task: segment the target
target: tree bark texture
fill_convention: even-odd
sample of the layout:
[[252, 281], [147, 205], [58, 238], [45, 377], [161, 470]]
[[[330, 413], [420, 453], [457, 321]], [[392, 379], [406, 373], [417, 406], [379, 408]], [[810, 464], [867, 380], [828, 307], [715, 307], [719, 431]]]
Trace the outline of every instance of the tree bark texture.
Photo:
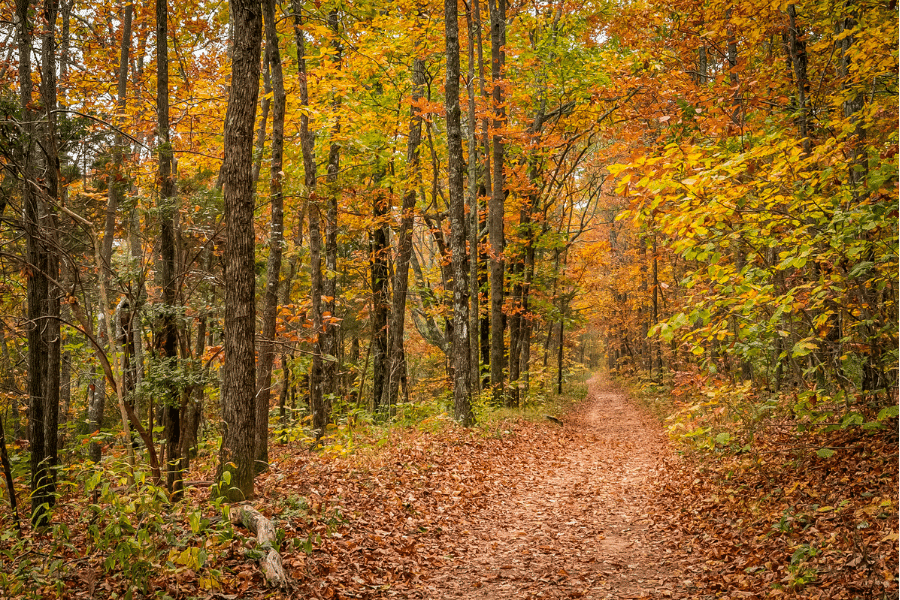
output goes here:
[[806, 42], [797, 22], [797, 10], [795, 4], [789, 4], [787, 10], [789, 19], [788, 36], [789, 40], [788, 47], [789, 54], [794, 73], [796, 89], [796, 115], [795, 120], [798, 127], [798, 132], [804, 152], [809, 155], [811, 148], [811, 143], [809, 127], [809, 107], [808, 103], [809, 85], [807, 70], [807, 57]]
[[389, 228], [387, 223], [390, 207], [389, 196], [380, 186], [383, 170], [374, 179], [374, 185], [372, 205], [373, 228], [370, 234], [370, 262], [372, 301], [373, 403], [376, 411], [383, 407], [382, 402], [387, 381], [388, 363], [388, 315], [390, 308], [390, 286], [389, 263], [391, 249], [389, 241]]
[[464, 189], [463, 185], [465, 165], [462, 149], [461, 112], [459, 100], [460, 59], [457, 0], [445, 0], [446, 53], [447, 57], [445, 92], [449, 165], [449, 180], [448, 184], [451, 237], [453, 292], [453, 323], [452, 346], [454, 418], [465, 427], [475, 424], [471, 405], [469, 380], [471, 375], [470, 371], [468, 283], [468, 259], [466, 245], [466, 218]]
[[[255, 246], [253, 216], [254, 198], [252, 179], [253, 132], [259, 87], [262, 14], [260, 3], [247, 0], [231, 0], [231, 7], [234, 17], [234, 42], [231, 86], [225, 124], [222, 175], [226, 224], [224, 344], [225, 362], [223, 368], [222, 399], [225, 428], [220, 454], [218, 494], [232, 502], [253, 497], [255, 426], [255, 339], [254, 256]], [[223, 480], [224, 472], [230, 473], [230, 483]]]
[[[337, 285], [337, 267], [338, 199], [340, 192], [338, 185], [341, 146], [338, 140], [341, 130], [341, 125], [339, 117], [332, 129], [332, 140], [330, 144], [326, 173], [327, 199], [325, 230], [325, 272], [323, 284], [324, 311], [330, 318], [323, 323], [323, 354], [327, 357], [337, 357], [340, 353], [338, 349], [339, 329], [335, 321], [331, 320], [335, 315], [338, 290]], [[329, 394], [335, 394], [338, 390], [338, 361], [329, 359], [323, 362], [323, 390]], [[337, 10], [331, 10], [328, 16], [328, 24], [334, 36], [332, 46], [335, 68], [340, 69], [342, 49], [340, 41], [340, 29]], [[340, 106], [340, 96], [336, 93], [332, 99], [332, 107], [336, 114]]]
[[[44, 454], [51, 468], [58, 465], [58, 430], [61, 357], [60, 297], [62, 292], [55, 283], [59, 281], [58, 222], [56, 210], [60, 192], [60, 169], [55, 110], [57, 106], [56, 22], [58, 13], [59, 0], [45, 0], [43, 7], [43, 21], [52, 25], [43, 27], [42, 38], [41, 94], [45, 120], [41, 137], [44, 156], [43, 193], [45, 206], [43, 215], [46, 240], [45, 248], [48, 285], [48, 291], [44, 309], [45, 313], [44, 334], [49, 351], [44, 403]], [[50, 472], [51, 493], [48, 499], [52, 506], [55, 502], [55, 472]]]
[[[305, 185], [309, 200], [307, 205], [310, 248], [310, 296], [313, 327], [313, 349], [309, 377], [310, 406], [312, 414], [312, 424], [319, 438], [324, 434], [330, 416], [322, 390], [323, 373], [323, 347], [322, 295], [323, 287], [321, 218], [318, 197], [316, 193], [316, 167], [314, 151], [314, 135], [309, 129], [309, 120], [305, 111], [301, 116], [300, 137], [305, 176]], [[294, 0], [295, 32], [296, 38], [300, 102], [303, 107], [309, 106], [305, 52], [305, 37], [301, 12], [302, 8], [300, 0]]]
[[466, 14], [468, 30], [468, 74], [467, 92], [468, 100], [467, 113], [468, 127], [468, 162], [467, 166], [468, 186], [469, 218], [468, 222], [470, 303], [469, 315], [470, 379], [473, 395], [477, 395], [481, 384], [479, 364], [479, 311], [478, 258], [478, 244], [480, 228], [478, 191], [478, 159], [476, 125], [475, 80], [475, 16], [472, 11], [475, 6], [470, 5]]
[[36, 166], [40, 164], [34, 121], [38, 118], [33, 106], [33, 91], [31, 57], [33, 46], [33, 26], [29, 19], [29, 0], [16, 0], [15, 23], [19, 54], [19, 99], [22, 112], [23, 132], [17, 157], [20, 179], [20, 194], [23, 210], [26, 245], [26, 329], [28, 345], [28, 371], [27, 390], [29, 401], [28, 433], [31, 453], [30, 459], [32, 502], [32, 520], [35, 525], [46, 524], [49, 520], [48, 506], [52, 504], [54, 488], [51, 467], [52, 457], [48, 455], [45, 439], [45, 416], [50, 400], [47, 386], [50, 376], [52, 345], [50, 322], [50, 284], [48, 276], [51, 261], [46, 241], [47, 208], [41, 196], [43, 191], [36, 186]]
[[398, 249], [394, 277], [392, 307], [388, 343], [389, 359], [387, 373], [387, 382], [382, 403], [386, 408], [398, 403], [400, 380], [405, 372], [405, 319], [410, 260], [412, 252], [412, 236], [415, 212], [416, 196], [415, 183], [419, 173], [422, 119], [416, 103], [422, 96], [425, 79], [424, 74], [424, 61], [417, 56], [413, 61], [412, 75], [413, 85], [407, 149], [408, 181], [407, 188], [403, 196], [400, 228], [398, 236]]
[[266, 128], [271, 105], [272, 90], [271, 77], [271, 66], [268, 57], [269, 53], [268, 42], [268, 32], [266, 32], [266, 48], [264, 53], [263, 66], [263, 87], [264, 95], [260, 102], [260, 114], [254, 153], [254, 160], [252, 176], [254, 184], [258, 182], [262, 166], [266, 133]]
[[266, 286], [262, 319], [263, 323], [260, 347], [258, 376], [256, 388], [256, 473], [268, 469], [268, 440], [269, 410], [275, 350], [279, 284], [283, 251], [283, 204], [282, 178], [285, 110], [285, 92], [282, 66], [275, 20], [275, 0], [264, 0], [267, 61], [270, 67], [273, 96], [270, 190], [271, 221]]
[[[168, 0], [156, 0], [156, 39], [158, 140], [158, 201], [160, 212], [160, 263], [159, 267], [163, 301], [162, 313], [157, 336], [159, 357], [166, 363], [166, 368], [173, 370], [177, 367], [178, 355], [177, 345], [178, 341], [176, 315], [176, 285], [175, 198], [175, 188], [172, 170], [173, 155], [169, 132], [168, 47]], [[179, 452], [181, 431], [181, 399], [175, 393], [166, 395], [163, 406], [166, 447], [166, 485], [169, 492], [177, 494], [181, 493], [183, 468]]]
[[505, 118], [502, 83], [503, 55], [502, 49], [505, 39], [506, 9], [506, 0], [489, 0], [491, 24], [491, 65], [493, 85], [493, 108], [494, 112], [492, 145], [493, 161], [492, 193], [489, 204], [490, 276], [491, 353], [490, 364], [492, 388], [494, 403], [504, 402], [504, 373], [503, 369], [505, 321], [503, 311], [504, 289], [504, 207], [505, 203], [504, 142], [500, 130], [504, 126]]

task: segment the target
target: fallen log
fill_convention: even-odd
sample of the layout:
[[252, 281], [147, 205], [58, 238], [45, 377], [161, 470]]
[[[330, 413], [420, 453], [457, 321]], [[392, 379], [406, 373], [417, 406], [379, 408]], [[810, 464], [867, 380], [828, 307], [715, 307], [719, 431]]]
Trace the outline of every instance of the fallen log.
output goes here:
[[260, 567], [267, 581], [271, 585], [282, 589], [290, 586], [290, 580], [283, 567], [280, 554], [273, 546], [276, 540], [276, 531], [270, 520], [264, 517], [260, 512], [249, 506], [241, 505], [231, 507], [230, 514], [231, 522], [236, 525], [241, 524], [257, 536], [258, 547], [264, 554], [259, 560]]

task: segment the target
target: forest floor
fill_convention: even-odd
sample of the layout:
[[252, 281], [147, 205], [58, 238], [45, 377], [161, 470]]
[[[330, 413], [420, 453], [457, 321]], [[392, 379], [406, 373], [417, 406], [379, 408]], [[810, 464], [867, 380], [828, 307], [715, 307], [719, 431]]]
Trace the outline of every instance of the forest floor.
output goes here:
[[[760, 434], [753, 454], [723, 448], [704, 453], [679, 453], [659, 422], [638, 402], [595, 377], [582, 402], [562, 416], [563, 425], [516, 420], [465, 430], [452, 426], [427, 435], [415, 430], [400, 430], [380, 451], [339, 460], [289, 458], [272, 469], [270, 481], [295, 468], [306, 474], [285, 479], [318, 482], [298, 489], [324, 516], [339, 510], [343, 519], [306, 558], [291, 563], [298, 586], [295, 597], [447, 599], [613, 598], [618, 600], [651, 598], [744, 599], [784, 597], [840, 600], [897, 597], [897, 420], [881, 431], [839, 430], [822, 437], [782, 433], [791, 423], [773, 423], [773, 433]], [[839, 447], [838, 453], [824, 459], [803, 445]]]
[[[333, 461], [323, 472], [309, 462], [297, 468], [318, 471], [323, 484], [299, 491], [319, 506], [338, 507], [345, 519], [302, 564], [300, 596], [498, 599], [541, 598], [663, 598], [688, 595], [697, 588], [682, 575], [686, 545], [676, 526], [655, 520], [657, 482], [673, 456], [659, 422], [623, 395], [595, 379], [589, 382], [587, 397], [557, 425], [550, 423], [504, 422], [482, 437], [472, 432], [435, 444], [435, 439], [406, 434], [394, 439], [390, 448], [337, 473]], [[277, 479], [284, 463], [269, 475]], [[287, 558], [289, 568], [299, 566]]]
[[673, 457], [659, 424], [618, 391], [606, 387], [597, 379], [590, 381], [587, 400], [577, 410], [566, 416], [562, 429], [545, 431], [545, 435], [566, 439], [564, 452], [550, 445], [539, 444], [531, 447], [519, 469], [505, 473], [503, 489], [488, 507], [472, 515], [461, 535], [454, 542], [456, 554], [453, 561], [423, 585], [422, 598], [623, 598], [667, 597], [693, 583], [679, 576], [679, 566], [685, 562], [684, 544], [679, 532], [654, 524], [654, 487], [665, 467], [664, 459]]
[[[79, 482], [58, 502], [53, 529], [17, 534], [8, 521], [0, 522], [0, 598], [134, 598], [234, 600], [270, 598], [365, 599], [520, 599], [543, 598], [731, 600], [780, 597], [841, 600], [897, 598], [898, 460], [896, 419], [881, 431], [839, 430], [822, 437], [787, 435], [788, 423], [757, 440], [753, 454], [726, 447], [692, 454], [668, 440], [661, 425], [641, 404], [597, 378], [589, 382], [585, 398], [561, 415], [562, 424], [503, 418], [468, 429], [458, 427], [445, 415], [432, 416], [409, 426], [344, 428], [323, 450], [312, 453], [296, 442], [271, 446], [270, 469], [256, 480], [258, 495], [252, 502], [282, 533], [278, 544], [292, 587], [275, 592], [262, 580], [254, 538], [239, 525], [232, 530], [210, 502], [208, 489], [189, 488], [184, 501], [171, 506], [147, 496], [114, 493], [92, 500]], [[208, 479], [216, 457], [207, 449], [191, 478]], [[825, 459], [815, 451], [816, 446], [836, 449]]]

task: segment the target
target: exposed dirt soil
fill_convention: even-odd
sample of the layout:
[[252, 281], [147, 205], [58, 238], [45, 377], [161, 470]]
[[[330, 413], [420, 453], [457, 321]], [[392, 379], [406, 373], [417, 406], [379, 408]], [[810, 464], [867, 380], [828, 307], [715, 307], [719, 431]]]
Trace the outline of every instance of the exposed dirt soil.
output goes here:
[[521, 472], [505, 474], [502, 488], [487, 507], [472, 515], [454, 543], [452, 562], [424, 583], [423, 598], [634, 598], [678, 596], [686, 582], [679, 577], [679, 565], [683, 560], [680, 534], [655, 524], [651, 516], [654, 486], [663, 473], [663, 459], [672, 459], [659, 424], [617, 392], [595, 380], [590, 383], [588, 397], [580, 410], [568, 416], [558, 434], [571, 439], [560, 451], [547, 452], [548, 447], [537, 446]]

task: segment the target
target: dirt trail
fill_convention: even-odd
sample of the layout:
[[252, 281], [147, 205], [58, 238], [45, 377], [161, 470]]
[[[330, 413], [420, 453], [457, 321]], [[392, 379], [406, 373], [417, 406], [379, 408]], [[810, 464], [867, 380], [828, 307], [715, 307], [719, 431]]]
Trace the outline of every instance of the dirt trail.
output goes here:
[[471, 519], [454, 543], [455, 552], [445, 569], [426, 583], [425, 597], [438, 598], [664, 598], [683, 591], [678, 565], [683, 564], [678, 535], [654, 524], [651, 516], [652, 493], [668, 451], [659, 425], [628, 401], [621, 393], [607, 389], [596, 379], [589, 384], [588, 400], [579, 412], [569, 416], [559, 434], [572, 438], [565, 455], [536, 452], [526, 472], [509, 477], [506, 494]]

